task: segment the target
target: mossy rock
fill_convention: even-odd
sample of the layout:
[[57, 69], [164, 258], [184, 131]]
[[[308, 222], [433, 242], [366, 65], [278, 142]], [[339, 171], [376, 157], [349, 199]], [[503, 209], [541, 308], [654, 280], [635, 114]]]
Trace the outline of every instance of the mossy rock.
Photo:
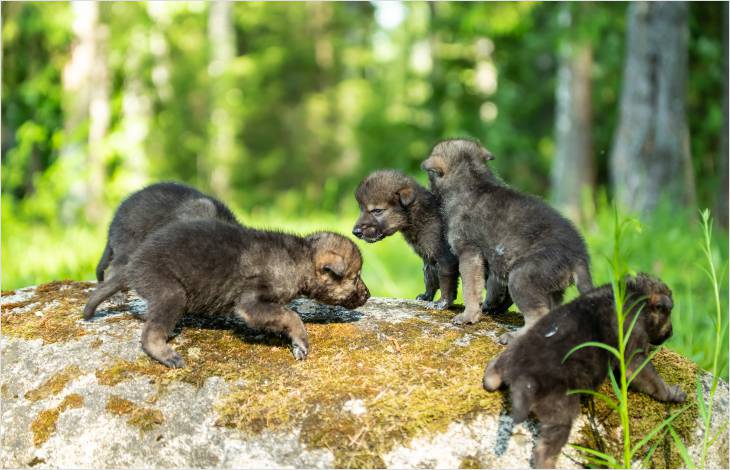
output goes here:
[[[234, 318], [185, 317], [170, 343], [186, 360], [187, 368], [171, 370], [149, 359], [138, 346], [145, 304], [132, 294], [120, 294], [101, 306], [92, 322], [81, 321], [83, 305], [94, 284], [67, 281], [2, 294], [3, 417], [1, 462], [4, 467], [42, 466], [57, 467], [349, 467], [457, 467], [466, 468], [527, 467], [539, 426], [531, 421], [511, 429], [506, 396], [482, 390], [481, 381], [484, 365], [503, 350], [495, 338], [520, 321], [516, 313], [485, 319], [474, 326], [456, 327], [449, 322], [454, 313], [428, 310], [423, 302], [375, 298], [355, 311], [324, 306], [302, 299], [292, 304], [306, 322], [311, 348], [307, 361], [295, 362], [284, 339], [250, 330]], [[619, 432], [616, 414], [594, 403], [586, 402], [583, 416], [575, 423], [570, 442], [616, 452]], [[654, 363], [669, 383], [678, 383], [691, 397], [698, 377], [706, 382], [708, 376], [677, 354], [667, 350], [658, 353]], [[631, 394], [633, 430], [638, 439], [680, 406], [659, 403], [641, 394]], [[696, 407], [691, 407], [675, 421], [675, 429], [693, 453], [704, 431], [698, 424]], [[649, 464], [654, 467], [680, 467], [682, 461], [671, 439], [664, 437]], [[720, 383], [713, 430], [727, 422], [727, 383]], [[710, 452], [715, 466], [727, 466], [727, 436], [723, 435]], [[566, 445], [558, 465], [577, 468], [585, 463], [577, 452]]]

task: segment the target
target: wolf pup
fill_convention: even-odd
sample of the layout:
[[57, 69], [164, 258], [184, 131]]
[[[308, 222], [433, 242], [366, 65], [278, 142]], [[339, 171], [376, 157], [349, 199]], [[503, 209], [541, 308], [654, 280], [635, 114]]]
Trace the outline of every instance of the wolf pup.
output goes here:
[[574, 281], [582, 294], [592, 288], [588, 254], [584, 241], [574, 226], [555, 210], [538, 198], [512, 189], [496, 178], [485, 164], [494, 157], [476, 141], [462, 139], [441, 141], [422, 164], [422, 168], [428, 172], [432, 189], [440, 196], [442, 209], [447, 227], [447, 241], [459, 259], [459, 269], [463, 284], [465, 311], [453, 319], [457, 323], [475, 323], [479, 319], [485, 260], [489, 270], [488, 279], [506, 286], [512, 299], [525, 318], [525, 326], [516, 332], [504, 334], [499, 340], [504, 344], [528, 330], [537, 320], [562, 302], [564, 290]]
[[99, 285], [91, 295], [84, 310], [84, 319], [90, 319], [101, 302], [122, 289], [134, 289], [149, 305], [142, 333], [142, 348], [148, 355], [169, 367], [184, 367], [183, 359], [167, 344], [168, 337], [182, 315], [188, 312], [206, 312], [214, 314], [236, 313], [249, 327], [286, 335], [290, 338], [294, 357], [299, 360], [305, 359], [308, 353], [307, 333], [299, 316], [285, 305], [296, 297], [303, 296], [328, 304], [354, 308], [364, 305], [370, 294], [360, 275], [362, 263], [361, 253], [353, 242], [338, 234], [326, 232], [315, 233], [305, 238], [277, 232], [255, 230], [213, 219], [171, 222], [149, 236], [133, 254], [128, 264]]
[[[516, 340], [497, 358], [486, 366], [483, 383], [486, 390], [493, 391], [503, 386], [509, 386], [511, 391], [512, 417], [516, 423], [525, 420], [532, 411], [541, 422], [541, 436], [533, 454], [533, 463], [536, 468], [554, 467], [558, 454], [568, 438], [573, 420], [579, 413], [579, 395], [565, 395], [571, 389], [596, 389], [606, 378], [609, 366], [616, 367], [615, 358], [603, 348], [590, 347], [577, 350], [563, 362], [564, 357], [574, 347], [588, 341], [602, 342], [618, 349], [618, 325], [615, 310], [614, 294], [611, 285], [604, 285], [582, 295], [573, 301], [557, 308], [542, 318], [528, 331]], [[623, 327], [627, 329], [635, 316], [639, 316], [628, 340], [626, 351], [627, 359], [634, 357], [628, 365], [629, 376], [645, 361], [651, 345], [660, 345], [672, 335], [671, 311], [673, 304], [671, 291], [664, 283], [645, 274], [626, 278], [624, 309], [627, 319]], [[649, 361], [630, 384], [633, 389], [647, 394], [660, 401], [683, 402], [687, 396], [679, 387], [667, 385]]]
[[236, 224], [236, 219], [232, 212], [220, 201], [189, 186], [171, 182], [163, 182], [148, 186], [130, 195], [118, 208], [109, 227], [107, 244], [96, 269], [97, 281], [104, 281], [105, 272], [109, 267], [109, 274], [127, 264], [131, 255], [147, 236], [164, 225], [176, 220], [187, 220], [201, 218], [213, 218]]
[[[373, 243], [400, 231], [406, 241], [423, 261], [425, 292], [415, 297], [419, 300], [432, 301], [439, 287], [441, 291], [441, 299], [430, 306], [437, 309], [446, 309], [451, 306], [457, 294], [458, 274], [458, 260], [451, 251], [445, 237], [445, 228], [440, 211], [439, 200], [432, 192], [421, 186], [413, 179], [396, 170], [379, 170], [368, 175], [360, 184], [356, 190], [355, 196], [360, 209], [360, 214], [353, 229], [353, 234], [369, 243]], [[487, 299], [483, 307], [491, 313], [501, 313], [507, 310], [512, 303], [506, 288], [498, 283], [487, 287]]]

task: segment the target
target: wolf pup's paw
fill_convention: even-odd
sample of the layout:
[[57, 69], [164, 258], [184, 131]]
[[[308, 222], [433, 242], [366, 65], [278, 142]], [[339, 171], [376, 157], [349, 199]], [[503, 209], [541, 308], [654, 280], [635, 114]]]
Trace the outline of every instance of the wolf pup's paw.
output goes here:
[[685, 401], [687, 397], [686, 393], [677, 385], [673, 385], [668, 387], [669, 391], [667, 401], [681, 403]]
[[292, 353], [296, 360], [305, 360], [308, 354], [308, 349], [306, 345], [302, 344], [292, 344]]
[[507, 332], [503, 334], [498, 338], [498, 342], [503, 345], [507, 345], [511, 343], [514, 340], [515, 336], [512, 332]]
[[429, 295], [428, 293], [423, 293], [416, 296], [416, 300], [429, 302], [433, 300], [433, 295]]
[[465, 311], [460, 314], [456, 316], [452, 319], [452, 323], [459, 325], [468, 324], [474, 324], [478, 322], [479, 318], [479, 313], [474, 314], [470, 314]]
[[185, 363], [181, 356], [176, 353], [174, 353], [169, 357], [159, 362], [170, 368], [185, 368]]

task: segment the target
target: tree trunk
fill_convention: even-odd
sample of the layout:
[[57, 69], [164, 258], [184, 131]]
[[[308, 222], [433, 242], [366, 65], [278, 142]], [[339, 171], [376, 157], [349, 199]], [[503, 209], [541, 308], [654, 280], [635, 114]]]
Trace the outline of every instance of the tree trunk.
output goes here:
[[148, 176], [147, 152], [146, 145], [150, 127], [151, 113], [151, 99], [143, 80], [144, 74], [143, 64], [147, 53], [148, 36], [143, 26], [138, 26], [129, 32], [132, 39], [126, 50], [126, 58], [124, 66], [125, 78], [122, 99], [122, 128], [124, 135], [124, 150], [123, 173], [121, 178], [121, 186], [125, 194], [139, 189], [147, 182]]
[[715, 206], [716, 218], [721, 226], [728, 229], [728, 200], [729, 196], [728, 179], [728, 134], [729, 130], [728, 125], [728, 64], [727, 60], [728, 56], [728, 3], [725, 3], [723, 10], [723, 51], [724, 63], [723, 67], [724, 75], [723, 119], [723, 124], [720, 139], [719, 157], [720, 181], [717, 199]]
[[217, 0], [209, 4], [208, 37], [211, 57], [208, 69], [210, 74], [211, 98], [212, 105], [209, 132], [209, 142], [206, 162], [202, 165], [206, 172], [210, 189], [218, 196], [224, 199], [231, 198], [231, 183], [230, 176], [236, 156], [236, 130], [231, 107], [226, 96], [233, 87], [230, 70], [230, 66], [235, 57], [235, 49], [236, 41], [232, 18], [232, 2]]
[[[556, 87], [556, 114], [555, 119], [556, 149], [551, 178], [553, 203], [570, 218], [577, 222], [586, 222], [593, 212], [584, 211], [583, 195], [592, 196], [595, 179], [595, 174], [592, 143], [591, 69], [592, 65], [592, 47], [588, 41], [569, 41], [562, 49]], [[566, 25], [570, 29], [570, 5], [563, 12]]]
[[[99, 22], [99, 4], [95, 2], [73, 2], [72, 6], [74, 17], [73, 29], [76, 39], [71, 54], [71, 58], [64, 70], [63, 78], [65, 95], [63, 100], [65, 115], [65, 143], [61, 154], [65, 160], [65, 170], [72, 175], [84, 174], [84, 154], [86, 154], [86, 182], [77, 177], [71, 187], [69, 195], [62, 208], [62, 216], [68, 221], [73, 219], [76, 206], [83, 205], [87, 219], [92, 222], [98, 222], [103, 215], [104, 154], [103, 141], [108, 129], [110, 118], [109, 91], [109, 75], [106, 60], [106, 42], [109, 30]], [[85, 140], [82, 135], [82, 127], [88, 118], [88, 134]]]
[[620, 121], [615, 137], [611, 160], [612, 183], [617, 201], [629, 210], [647, 213], [655, 209], [662, 199], [675, 206], [690, 207], [695, 206], [695, 193], [685, 106], [688, 53], [688, 8], [686, 2], [637, 2], [629, 4], [627, 47], [621, 100]]

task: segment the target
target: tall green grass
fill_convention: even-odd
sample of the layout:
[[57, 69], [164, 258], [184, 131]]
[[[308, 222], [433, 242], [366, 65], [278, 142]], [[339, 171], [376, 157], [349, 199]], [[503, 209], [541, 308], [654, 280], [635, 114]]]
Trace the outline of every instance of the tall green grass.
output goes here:
[[[652, 217], [641, 219], [641, 231], [622, 241], [626, 261], [635, 271], [645, 271], [661, 278], [673, 289], [675, 304], [673, 312], [674, 335], [666, 346], [687, 356], [704, 368], [711, 369], [714, 359], [714, 294], [706, 279], [702, 266], [706, 256], [697, 241], [702, 239], [702, 229], [695, 216], [666, 208], [656, 212]], [[2, 289], [8, 290], [58, 279], [90, 280], [94, 278], [95, 267], [103, 249], [106, 237], [106, 224], [94, 226], [68, 226], [33, 223], [16, 217], [9, 205], [3, 205], [2, 224]], [[364, 256], [363, 278], [374, 296], [413, 298], [423, 291], [421, 263], [399, 234], [374, 244], [356, 241]], [[297, 233], [306, 233], [316, 230], [331, 230], [349, 234], [358, 215], [354, 211], [340, 214], [319, 213], [292, 216], [273, 211], [260, 210], [251, 212], [236, 211], [240, 221], [250, 226], [282, 229]], [[610, 282], [611, 275], [604, 260], [612, 256], [613, 242], [613, 214], [608, 204], [601, 204], [592, 225], [580, 228], [587, 241], [592, 260], [592, 271], [596, 285]], [[728, 241], [727, 232], [714, 228], [710, 253], [718, 272], [719, 296], [722, 312], [727, 312], [727, 297]], [[721, 377], [728, 378], [728, 354], [726, 349], [719, 353], [718, 368]], [[574, 287], [567, 294], [567, 299], [578, 295]], [[726, 329], [721, 340], [727, 345], [728, 334]]]

